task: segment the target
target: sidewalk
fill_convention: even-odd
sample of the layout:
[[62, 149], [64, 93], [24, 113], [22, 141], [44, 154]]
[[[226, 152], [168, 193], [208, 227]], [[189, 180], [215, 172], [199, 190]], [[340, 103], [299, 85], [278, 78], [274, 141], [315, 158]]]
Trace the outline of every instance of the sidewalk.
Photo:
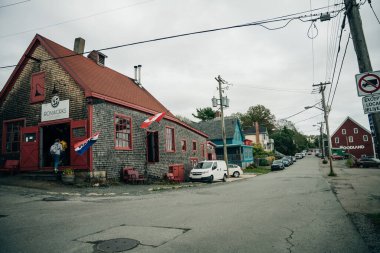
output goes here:
[[329, 164], [323, 164], [321, 159], [320, 162], [320, 168], [322, 173], [326, 178], [330, 184], [333, 191], [337, 197], [338, 200], [346, 211], [367, 244], [371, 252], [380, 252], [380, 169], [374, 168], [347, 168], [345, 165], [346, 160], [338, 161], [333, 161], [333, 166], [334, 172], [338, 175], [335, 177], [330, 177], [328, 176], [330, 169]]
[[[215, 184], [219, 184], [219, 182], [215, 182], [212, 184], [196, 182], [171, 183], [165, 182], [159, 182], [152, 184], [127, 184], [123, 182], [119, 182], [103, 186], [75, 185], [66, 185], [59, 181], [49, 181], [25, 179], [18, 175], [13, 176], [0, 176], [0, 187], [10, 187], [17, 188], [19, 192], [25, 192], [44, 195], [72, 197], [102, 197], [125, 196], [135, 196], [154, 193], [164, 191], [176, 190], [195, 187], [208, 187]], [[237, 178], [230, 178], [226, 181], [231, 183], [237, 181], [249, 178], [255, 177], [255, 174], [245, 174]]]

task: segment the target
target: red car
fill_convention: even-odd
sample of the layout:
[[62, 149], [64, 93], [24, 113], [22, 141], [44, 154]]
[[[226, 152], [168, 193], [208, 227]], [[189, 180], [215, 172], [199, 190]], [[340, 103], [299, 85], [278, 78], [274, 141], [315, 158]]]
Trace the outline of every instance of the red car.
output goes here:
[[334, 160], [342, 160], [345, 158], [343, 156], [335, 154], [331, 155], [331, 158]]

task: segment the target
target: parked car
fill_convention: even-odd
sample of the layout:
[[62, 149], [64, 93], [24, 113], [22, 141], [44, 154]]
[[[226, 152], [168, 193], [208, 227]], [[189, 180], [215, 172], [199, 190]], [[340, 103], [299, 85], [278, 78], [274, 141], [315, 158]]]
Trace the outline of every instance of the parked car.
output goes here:
[[274, 160], [271, 166], [271, 170], [273, 171], [274, 170], [282, 170], [286, 167], [285, 166], [282, 159], [280, 160]]
[[302, 159], [303, 157], [301, 153], [296, 153], [295, 156], [297, 159]]
[[294, 163], [292, 157], [290, 156], [286, 156], [283, 158], [286, 158], [289, 162], [291, 166], [293, 163]]
[[281, 159], [285, 167], [291, 166], [290, 165], [290, 161], [285, 157]]
[[229, 175], [231, 175], [236, 178], [243, 174], [243, 172], [241, 168], [241, 167], [235, 164], [228, 164], [228, 167]]
[[291, 156], [293, 163], [297, 161], [296, 157], [295, 156]]
[[335, 154], [331, 155], [331, 158], [334, 160], [342, 160], [345, 158], [343, 156]]
[[215, 180], [221, 180], [226, 181], [227, 175], [227, 166], [224, 160], [208, 160], [210, 161], [205, 161], [199, 162], [190, 172], [190, 176], [189, 174], [190, 181], [207, 181], [211, 183]]
[[357, 162], [358, 167], [365, 168], [372, 167], [376, 167], [380, 168], [380, 160], [376, 158], [373, 158], [366, 157], [359, 159]]

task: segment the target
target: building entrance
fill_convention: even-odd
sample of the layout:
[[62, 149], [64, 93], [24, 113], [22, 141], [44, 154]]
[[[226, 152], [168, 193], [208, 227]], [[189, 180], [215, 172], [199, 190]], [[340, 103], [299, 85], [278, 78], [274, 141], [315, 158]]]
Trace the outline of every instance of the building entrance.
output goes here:
[[40, 153], [40, 163], [41, 167], [49, 167], [53, 166], [53, 161], [52, 157], [50, 153], [50, 148], [57, 138], [66, 143], [66, 148], [61, 154], [60, 162], [60, 166], [70, 166], [70, 123], [64, 123], [52, 125], [42, 126], [40, 130], [41, 137], [40, 148], [41, 152]]

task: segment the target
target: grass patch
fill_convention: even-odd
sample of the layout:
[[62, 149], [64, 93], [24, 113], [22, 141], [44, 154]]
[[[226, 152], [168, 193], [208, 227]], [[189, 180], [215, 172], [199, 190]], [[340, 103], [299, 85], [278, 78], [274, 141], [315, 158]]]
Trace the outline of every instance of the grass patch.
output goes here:
[[266, 174], [270, 172], [271, 172], [271, 171], [270, 167], [259, 167], [257, 168], [246, 168], [244, 171], [244, 173], [249, 173], [262, 174]]

